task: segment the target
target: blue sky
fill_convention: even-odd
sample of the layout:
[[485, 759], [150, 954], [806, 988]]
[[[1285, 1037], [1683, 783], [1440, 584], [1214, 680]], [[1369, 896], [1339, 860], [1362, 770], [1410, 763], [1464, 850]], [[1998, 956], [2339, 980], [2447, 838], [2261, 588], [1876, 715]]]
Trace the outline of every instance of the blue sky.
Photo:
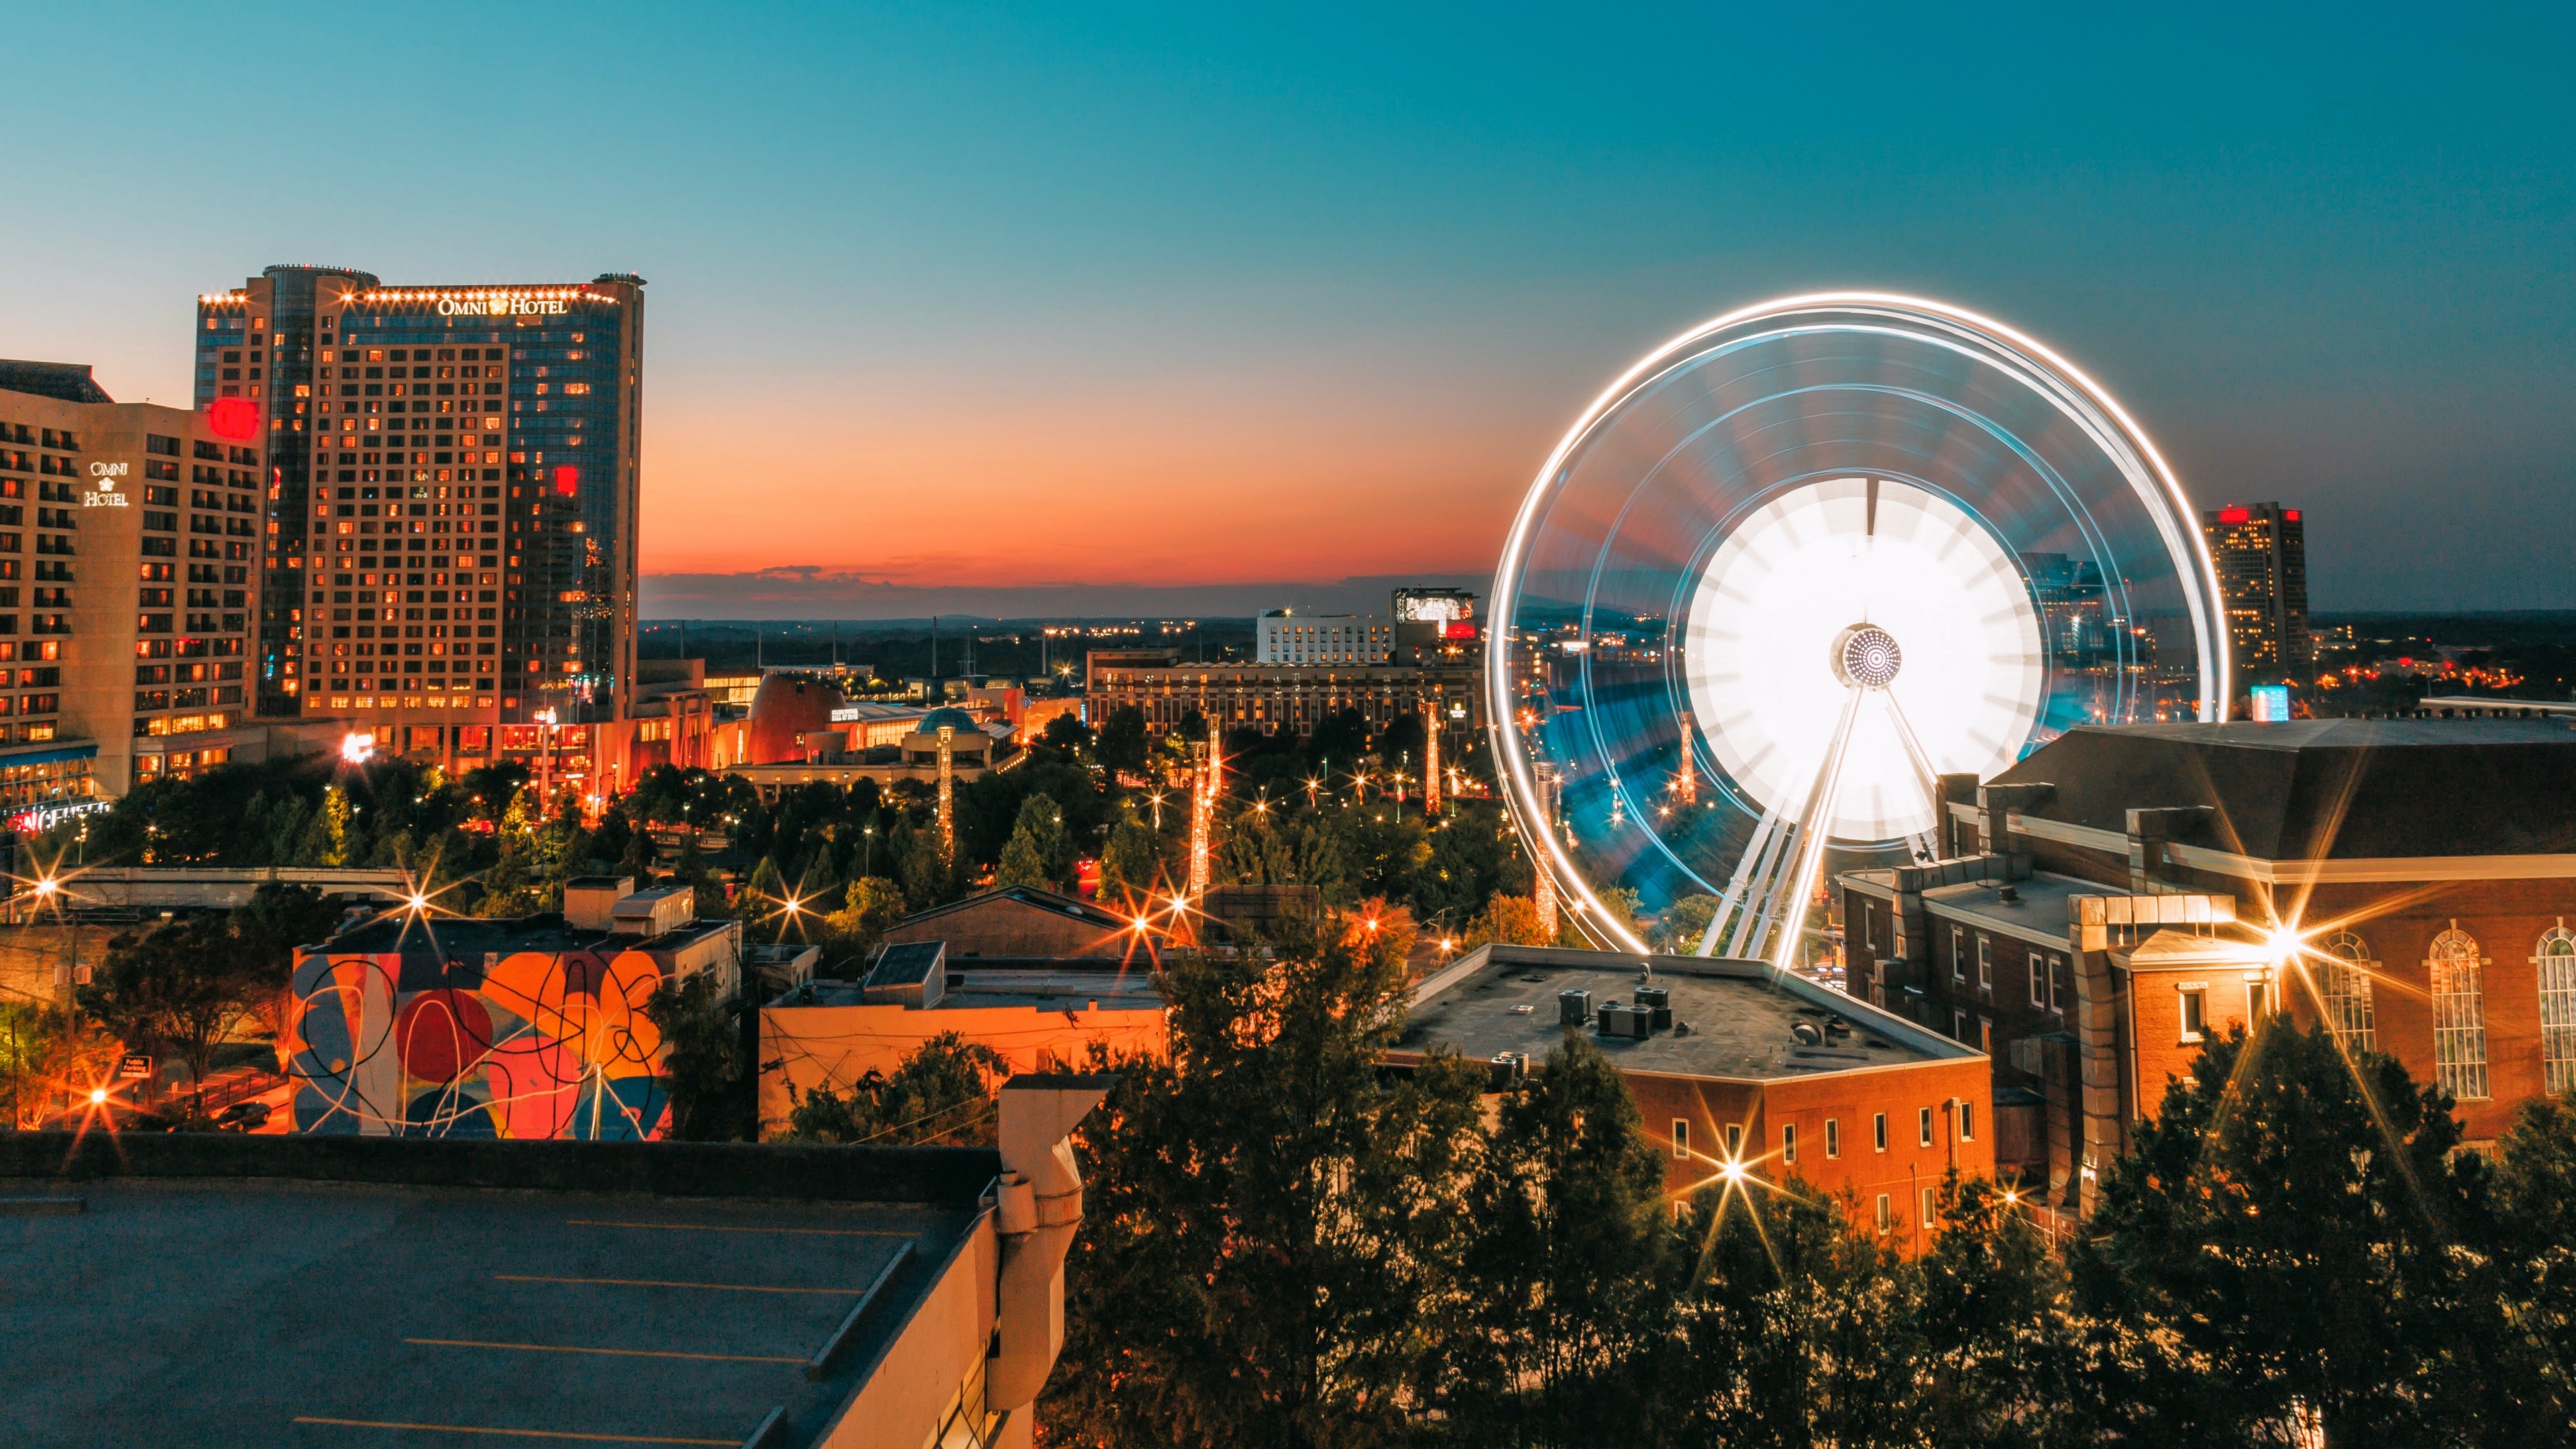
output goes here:
[[1513, 502], [1563, 426], [1626, 362], [1699, 318], [1773, 294], [1833, 285], [1925, 292], [2002, 317], [2082, 363], [2129, 404], [2203, 503], [2273, 496], [2307, 509], [2318, 607], [2576, 607], [2576, 443], [2570, 23], [2562, 10], [1627, 9], [1520, 10], [518, 6], [13, 7], [5, 355], [94, 362], [118, 397], [184, 397], [191, 299], [282, 260], [358, 264], [398, 283], [649, 277], [645, 564], [692, 613], [791, 612], [803, 577], [738, 577], [791, 564], [827, 599], [1071, 585], [1115, 608], [1122, 589], [1488, 570]]

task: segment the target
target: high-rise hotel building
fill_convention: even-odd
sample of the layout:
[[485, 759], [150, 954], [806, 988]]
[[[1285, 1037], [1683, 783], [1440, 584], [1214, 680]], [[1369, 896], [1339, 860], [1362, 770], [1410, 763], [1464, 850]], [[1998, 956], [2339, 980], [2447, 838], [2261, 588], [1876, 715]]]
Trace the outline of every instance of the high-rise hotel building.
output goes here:
[[158, 779], [265, 755], [271, 731], [248, 722], [248, 664], [258, 605], [264, 463], [256, 414], [238, 402], [201, 411], [114, 402], [83, 365], [0, 361], [0, 813], [24, 830]]
[[2226, 610], [2235, 669], [2243, 682], [2308, 681], [2314, 658], [2309, 612], [2302, 511], [2273, 501], [2203, 511], [2203, 526]]
[[632, 714], [643, 302], [641, 277], [607, 274], [587, 283], [390, 288], [370, 273], [283, 265], [198, 304], [196, 389], [202, 405], [239, 397], [257, 407], [271, 457], [262, 557], [268, 603], [259, 620], [258, 701], [264, 715], [346, 719], [388, 748], [468, 765], [542, 749], [559, 752], [558, 776], [605, 785], [591, 758]]

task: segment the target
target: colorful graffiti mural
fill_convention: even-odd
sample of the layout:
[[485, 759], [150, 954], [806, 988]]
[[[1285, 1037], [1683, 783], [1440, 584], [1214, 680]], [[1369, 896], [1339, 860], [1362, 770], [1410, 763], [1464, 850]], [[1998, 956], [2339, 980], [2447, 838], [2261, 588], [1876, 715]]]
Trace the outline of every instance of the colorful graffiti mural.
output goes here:
[[283, 1055], [299, 1084], [294, 1103], [295, 1130], [324, 1134], [530, 1138], [633, 1139], [659, 1137], [666, 1114], [660, 1034], [643, 1009], [663, 980], [659, 962], [640, 950], [509, 953], [480, 965], [410, 953], [306, 953], [294, 972], [295, 1007]]

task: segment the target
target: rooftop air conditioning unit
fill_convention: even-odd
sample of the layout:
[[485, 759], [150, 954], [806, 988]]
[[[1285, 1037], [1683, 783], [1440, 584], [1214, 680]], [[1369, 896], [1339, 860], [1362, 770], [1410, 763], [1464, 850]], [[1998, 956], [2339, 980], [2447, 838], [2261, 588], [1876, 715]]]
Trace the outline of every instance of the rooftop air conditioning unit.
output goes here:
[[1570, 989], [1559, 992], [1560, 1010], [1560, 1025], [1581, 1027], [1590, 1021], [1592, 1015], [1589, 990]]

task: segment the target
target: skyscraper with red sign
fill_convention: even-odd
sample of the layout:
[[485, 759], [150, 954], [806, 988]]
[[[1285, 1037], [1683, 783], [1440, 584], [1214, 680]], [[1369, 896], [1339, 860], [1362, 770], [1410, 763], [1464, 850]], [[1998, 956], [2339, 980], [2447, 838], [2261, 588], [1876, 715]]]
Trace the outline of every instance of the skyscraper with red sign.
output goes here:
[[2232, 504], [2203, 513], [2203, 526], [2226, 610], [2236, 675], [2240, 684], [2267, 681], [2306, 681], [2313, 665], [2302, 514], [2300, 510], [2266, 502], [2248, 505]]
[[536, 750], [550, 755], [555, 780], [601, 789], [593, 748], [630, 715], [634, 673], [643, 279], [616, 273], [585, 283], [390, 288], [368, 273], [338, 268], [272, 267], [237, 290], [199, 298], [196, 385], [201, 406], [249, 406], [270, 444], [257, 686], [260, 712], [271, 717], [345, 718], [385, 749], [469, 766]]

